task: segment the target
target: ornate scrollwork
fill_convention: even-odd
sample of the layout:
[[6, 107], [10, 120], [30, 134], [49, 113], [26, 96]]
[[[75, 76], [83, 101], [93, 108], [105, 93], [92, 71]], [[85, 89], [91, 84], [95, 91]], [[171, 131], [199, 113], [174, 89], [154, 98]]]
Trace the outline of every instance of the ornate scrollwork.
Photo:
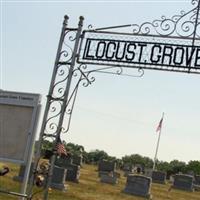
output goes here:
[[[66, 86], [69, 75], [69, 71], [73, 53], [73, 49], [72, 48], [74, 45], [76, 38], [76, 32], [78, 32], [74, 29], [66, 29], [64, 33], [64, 36], [60, 52], [58, 56], [58, 58], [56, 65], [54, 69], [56, 68], [54, 81], [52, 86], [52, 90], [50, 98], [50, 105], [46, 122], [45, 127], [45, 136], [49, 135], [50, 137], [56, 135], [58, 131], [58, 126], [60, 115], [62, 111], [64, 96], [65, 98]], [[70, 108], [69, 108], [65, 110], [69, 116], [72, 112]]]
[[45, 130], [45, 134], [54, 135], [56, 134], [57, 130], [57, 124], [61, 110], [62, 103], [59, 101], [52, 101], [49, 109], [49, 114], [48, 118], [46, 122]]
[[[198, 11], [199, 11], [198, 7], [199, 5], [197, 0], [192, 0], [192, 5], [197, 6], [188, 12], [182, 11], [181, 11], [179, 15], [175, 15], [171, 17], [173, 18], [168, 18], [164, 16], [162, 16], [160, 20], [155, 20], [152, 22], [146, 22], [140, 25], [136, 24], [133, 24], [133, 34], [138, 34], [147, 35], [152, 34], [152, 35], [156, 34], [162, 36], [175, 36], [188, 37], [192, 37], [195, 32], [195, 28], [196, 26], [198, 31], [199, 21], [196, 25], [196, 20], [198, 16]], [[199, 32], [195, 34], [199, 37], [200, 36]]]
[[55, 98], [63, 98], [65, 90], [65, 85], [68, 77], [69, 69], [69, 65], [58, 65], [56, 80], [55, 85], [54, 83], [52, 97]]
[[73, 52], [72, 47], [73, 46], [76, 39], [76, 31], [73, 29], [67, 29], [64, 34], [64, 40], [62, 45], [62, 49], [59, 54], [59, 60], [57, 64], [57, 70], [55, 79], [53, 87], [52, 97], [56, 99], [61, 99], [64, 97], [66, 82], [68, 78], [68, 76], [70, 64], [72, 57]]
[[90, 71], [87, 71], [88, 67], [86, 64], [81, 64], [78, 68], [79, 72], [80, 71], [82, 75], [80, 82], [80, 84], [81, 82], [83, 86], [86, 87], [93, 83], [95, 81], [95, 77], [93, 75]]
[[191, 1], [192, 5], [198, 5], [199, 0], [193, 0]]
[[[87, 69], [87, 65], [85, 64], [80, 65], [85, 67], [83, 71], [85, 75], [87, 78], [86, 86], [87, 86], [93, 82], [95, 81], [95, 76], [94, 78], [93, 73], [100, 73], [116, 75], [126, 76], [133, 77], [141, 77], [144, 75], [144, 71], [141, 66], [137, 69], [138, 68], [124, 68], [121, 66], [109, 67], [105, 67], [97, 68], [89, 70]], [[138, 71], [135, 72], [135, 70], [136, 70]], [[134, 71], [134, 74], [133, 72]]]
[[93, 30], [93, 25], [91, 24], [88, 25], [88, 30]]

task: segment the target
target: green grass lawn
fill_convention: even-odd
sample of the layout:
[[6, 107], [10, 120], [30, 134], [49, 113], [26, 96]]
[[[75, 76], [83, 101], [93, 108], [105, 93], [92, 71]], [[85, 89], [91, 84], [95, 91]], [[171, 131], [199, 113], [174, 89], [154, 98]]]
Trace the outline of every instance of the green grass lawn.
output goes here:
[[[51, 190], [49, 193], [49, 200], [143, 200], [144, 198], [139, 197], [126, 194], [121, 191], [125, 188], [126, 178], [122, 176], [123, 173], [121, 172], [121, 177], [117, 185], [111, 185], [103, 183], [100, 183], [97, 171], [96, 172], [97, 167], [90, 165], [84, 165], [81, 169], [80, 183], [73, 183], [67, 182], [66, 184], [67, 188], [67, 192], [63, 192], [56, 190]], [[168, 191], [170, 184], [163, 185], [159, 184], [155, 184], [153, 183], [151, 188], [151, 192], [153, 196], [153, 200], [200, 200], [200, 192], [194, 191], [196, 192], [188, 192], [172, 189], [170, 193]], [[9, 167], [11, 168], [11, 172], [4, 177], [0, 177], [0, 189], [6, 189], [11, 191], [20, 192], [20, 184], [12, 180], [12, 177], [18, 174], [19, 166], [14, 165], [9, 163]], [[0, 193], [0, 200], [5, 200], [20, 199], [17, 197]], [[43, 200], [43, 193], [41, 192], [34, 196], [33, 200]], [[38, 191], [39, 192], [42, 188], [34, 188], [34, 192]], [[0, 162], [0, 168], [2, 165]]]

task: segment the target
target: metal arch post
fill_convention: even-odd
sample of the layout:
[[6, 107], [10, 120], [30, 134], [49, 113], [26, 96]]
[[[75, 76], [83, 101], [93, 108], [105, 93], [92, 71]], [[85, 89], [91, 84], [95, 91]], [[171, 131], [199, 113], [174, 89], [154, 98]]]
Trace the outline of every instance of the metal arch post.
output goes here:
[[[61, 109], [61, 111], [58, 124], [56, 138], [54, 144], [54, 150], [55, 150], [56, 149], [56, 145], [60, 137], [60, 133], [61, 135], [63, 121], [66, 109], [66, 106], [69, 99], [69, 95], [72, 78], [74, 69], [75, 63], [77, 56], [78, 49], [81, 36], [82, 29], [83, 23], [84, 18], [81, 16], [79, 20], [78, 28], [77, 31], [76, 35], [76, 39], [73, 52], [69, 70], [68, 77], [65, 90], [63, 102]], [[46, 185], [44, 193], [44, 200], [47, 200], [48, 198], [48, 190], [51, 184], [51, 180], [53, 172], [54, 165], [56, 157], [56, 152], [54, 151], [53, 154], [51, 158], [50, 167], [48, 172], [48, 176]]]
[[[37, 167], [40, 157], [42, 145], [43, 136], [45, 131], [46, 123], [47, 118], [49, 110], [51, 103], [51, 97], [53, 90], [55, 80], [57, 72], [57, 63], [59, 62], [60, 54], [65, 36], [65, 31], [67, 27], [69, 18], [66, 14], [64, 17], [63, 24], [62, 28], [59, 42], [57, 52], [53, 71], [50, 85], [49, 90], [47, 97], [47, 100], [43, 117], [43, 119], [41, 127], [39, 139], [38, 146], [34, 160], [34, 162], [33, 171], [35, 172], [37, 171]], [[34, 177], [35, 176], [34, 173], [33, 174], [31, 177], [30, 185], [29, 189], [28, 194], [31, 195], [33, 187]]]

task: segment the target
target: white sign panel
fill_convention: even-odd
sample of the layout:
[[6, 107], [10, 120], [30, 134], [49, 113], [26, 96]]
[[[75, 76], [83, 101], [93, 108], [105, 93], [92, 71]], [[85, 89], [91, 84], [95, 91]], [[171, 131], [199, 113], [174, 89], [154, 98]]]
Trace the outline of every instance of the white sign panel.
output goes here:
[[37, 114], [39, 110], [40, 104], [40, 95], [38, 94], [22, 93], [18, 92], [0, 91], [0, 160], [18, 163], [26, 163], [28, 155], [34, 139], [35, 139], [35, 127], [37, 120]]

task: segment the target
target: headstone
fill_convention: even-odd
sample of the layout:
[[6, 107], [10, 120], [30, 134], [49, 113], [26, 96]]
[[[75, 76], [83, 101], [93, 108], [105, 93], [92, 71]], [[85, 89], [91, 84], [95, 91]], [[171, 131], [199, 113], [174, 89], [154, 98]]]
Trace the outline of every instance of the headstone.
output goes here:
[[66, 176], [66, 181], [76, 182], [77, 183], [79, 182], [80, 172], [80, 166], [78, 165], [72, 164], [72, 158], [70, 157], [67, 157], [63, 158], [57, 158], [55, 162], [55, 166], [56, 165], [63, 168], [67, 169]]
[[151, 198], [150, 190], [151, 184], [151, 178], [141, 175], [128, 175], [126, 185], [124, 191], [126, 193], [133, 195], [141, 196], [147, 198]]
[[200, 175], [195, 175], [194, 180], [194, 188], [196, 191], [200, 191]]
[[174, 181], [172, 187], [176, 189], [181, 189], [187, 191], [192, 191], [194, 190], [193, 185], [194, 177], [190, 175], [178, 174], [177, 173], [174, 177]]
[[152, 182], [156, 183], [165, 184], [166, 182], [166, 172], [157, 171], [153, 171], [152, 174]]
[[121, 176], [119, 172], [113, 172], [113, 175], [118, 178], [120, 178], [120, 176]]
[[114, 162], [108, 161], [102, 160], [104, 161], [100, 161], [98, 165], [98, 171], [109, 171], [107, 172], [115, 171], [116, 167], [116, 163]]
[[72, 164], [72, 158], [71, 157], [67, 157], [61, 158], [62, 157], [57, 157], [55, 163], [55, 165], [60, 166], [58, 167], [66, 168]]
[[149, 168], [148, 168], [146, 169], [145, 170], [144, 175], [151, 178], [152, 176], [153, 170]]
[[194, 179], [195, 179], [194, 183], [197, 185], [200, 185], [200, 175], [195, 175]]
[[193, 176], [195, 175], [194, 171], [190, 170], [189, 170], [186, 174]]
[[80, 172], [80, 166], [72, 164], [71, 164], [67, 166], [67, 170], [66, 179], [64, 180], [73, 182], [77, 183], [79, 182]]
[[51, 187], [57, 189], [62, 190], [66, 190], [65, 184], [66, 174], [67, 170], [63, 168], [56, 166], [54, 166], [52, 178], [51, 183]]
[[103, 175], [107, 175], [108, 177], [110, 172], [106, 171], [99, 171], [98, 173], [98, 177], [101, 177]]
[[74, 155], [72, 158], [72, 162], [73, 164], [82, 166], [82, 161], [83, 157], [81, 155], [77, 156], [79, 155]]
[[174, 175], [171, 175], [169, 178], [169, 182], [172, 183], [174, 182]]
[[[25, 165], [21, 165], [19, 171], [18, 176], [14, 176], [13, 179], [15, 181], [17, 181], [22, 182], [23, 180], [26, 168], [26, 166]], [[29, 177], [30, 178], [33, 172], [34, 163], [31, 164], [31, 165]]]
[[117, 177], [111, 174], [105, 175], [107, 174], [101, 174], [100, 179], [101, 182], [103, 183], [116, 184], [117, 182]]
[[129, 174], [133, 173], [134, 167], [133, 169], [133, 165], [129, 163], [125, 163], [123, 167], [124, 175], [126, 178]]

